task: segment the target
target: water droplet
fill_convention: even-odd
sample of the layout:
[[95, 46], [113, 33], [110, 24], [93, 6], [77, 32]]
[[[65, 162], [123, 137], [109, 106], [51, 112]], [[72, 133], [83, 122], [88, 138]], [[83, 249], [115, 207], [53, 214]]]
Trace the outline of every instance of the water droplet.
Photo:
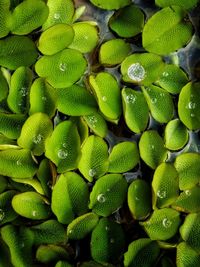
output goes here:
[[69, 231], [69, 234], [72, 234], [73, 232], [73, 230], [71, 228]]
[[151, 103], [153, 104], [157, 103], [157, 98], [151, 98]]
[[59, 18], [60, 20], [60, 14], [59, 13], [55, 13], [54, 15], [54, 19], [58, 20]]
[[88, 40], [89, 37], [86, 35], [85, 34], [84, 39]]
[[164, 93], [160, 93], [160, 97], [164, 97], [166, 95]]
[[136, 201], [140, 201], [140, 197], [139, 199], [136, 195], [135, 199]]
[[89, 175], [90, 177], [94, 177], [96, 174], [96, 173], [95, 169], [90, 169], [89, 171]]
[[107, 101], [107, 97], [105, 96], [103, 96], [102, 99], [105, 103]]
[[155, 146], [153, 145], [151, 145], [151, 150], [154, 150], [155, 148]]
[[33, 137], [32, 139], [35, 144], [38, 144], [42, 141], [43, 137], [41, 134], [37, 134], [39, 135]]
[[157, 196], [162, 199], [165, 198], [166, 198], [166, 191], [161, 191], [160, 189], [157, 193]]
[[62, 147], [63, 146], [65, 148], [67, 148], [67, 143], [63, 143]]
[[18, 166], [22, 165], [22, 162], [20, 160], [16, 160], [18, 161], [16, 162]]
[[192, 195], [191, 194], [191, 191], [189, 190], [185, 190], [185, 194], [188, 196]]
[[110, 229], [109, 226], [106, 226], [105, 229], [107, 231], [111, 230]]
[[164, 77], [168, 77], [169, 75], [169, 73], [165, 72], [163, 72], [162, 76]]
[[97, 197], [97, 201], [101, 203], [104, 203], [106, 200], [105, 196], [103, 195], [105, 194], [99, 194]]
[[0, 209], [0, 221], [4, 221], [3, 220], [5, 216], [5, 213], [3, 209]]
[[110, 240], [110, 244], [111, 242], [112, 244], [116, 242], [115, 241], [114, 238], [111, 238]]
[[195, 117], [195, 114], [193, 113], [190, 114], [191, 117]]
[[110, 188], [107, 188], [107, 192], [110, 192]]
[[26, 96], [28, 94], [27, 89], [26, 87], [22, 87], [20, 91], [20, 92], [22, 96]]
[[95, 128], [96, 126], [97, 121], [98, 121], [96, 117], [94, 116], [88, 116], [88, 119], [92, 127]]
[[136, 101], [136, 97], [132, 94], [130, 94], [126, 96], [126, 103], [130, 103], [129, 104], [131, 103], [132, 104]]
[[21, 242], [21, 248], [25, 247], [25, 246], [24, 242]]
[[35, 217], [37, 213], [38, 212], [34, 211], [32, 212], [32, 216], [34, 216]]
[[47, 100], [48, 99], [44, 96], [43, 95], [42, 99], [45, 103]]
[[64, 159], [68, 156], [68, 152], [65, 150], [59, 149], [58, 154], [57, 154], [60, 159]]
[[197, 104], [193, 102], [189, 102], [188, 104], [188, 108], [191, 109], [195, 109], [196, 105]]
[[144, 70], [143, 66], [138, 63], [136, 63], [132, 64], [128, 69], [128, 72], [127, 73], [130, 79], [134, 80], [132, 81], [141, 82], [143, 79], [144, 81], [144, 79], [146, 75], [145, 68]]
[[162, 223], [165, 228], [169, 228], [172, 224], [172, 223], [168, 218], [164, 218], [162, 222]]
[[67, 67], [65, 63], [60, 63], [59, 68], [62, 72], [66, 71], [66, 69]]

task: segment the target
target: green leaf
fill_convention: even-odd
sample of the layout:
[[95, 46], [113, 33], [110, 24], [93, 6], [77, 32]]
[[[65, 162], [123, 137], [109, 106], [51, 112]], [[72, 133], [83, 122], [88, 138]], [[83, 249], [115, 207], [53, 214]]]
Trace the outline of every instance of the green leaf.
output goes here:
[[109, 156], [109, 165], [108, 172], [115, 173], [121, 173], [129, 171], [135, 167], [139, 162], [139, 154], [137, 146], [135, 142], [124, 141], [114, 146]]
[[122, 96], [123, 112], [126, 124], [130, 130], [136, 133], [139, 133], [146, 129], [148, 123], [149, 117], [149, 113], [148, 106], [145, 99], [143, 94], [130, 88], [123, 88], [122, 91]]
[[[178, 49], [185, 45], [191, 40], [193, 28], [191, 22], [185, 20], [187, 14], [183, 9], [177, 6], [169, 7], [164, 8], [153, 15], [147, 22], [144, 27], [142, 37], [143, 46], [147, 51], [161, 55], [165, 55]], [[177, 36], [181, 36], [181, 38], [177, 38]]]
[[4, 39], [0, 40], [0, 48], [1, 46], [0, 55], [0, 65], [4, 67], [11, 69], [9, 70], [14, 70], [21, 66], [31, 66], [36, 60], [38, 55], [35, 44], [34, 43], [31, 39], [25, 36], [11, 36]]
[[75, 173], [71, 172], [66, 173], [61, 175], [53, 188], [52, 196], [52, 200], [51, 207], [53, 212], [56, 216], [58, 221], [63, 224], [67, 224], [71, 222], [76, 217], [74, 216], [79, 216], [87, 212], [88, 208], [87, 208], [89, 196], [88, 186], [81, 176]]
[[30, 0], [26, 0], [19, 4], [14, 10], [11, 16], [10, 29], [12, 33], [19, 35], [24, 35], [29, 33], [41, 26], [46, 20], [48, 16], [49, 11], [48, 8], [44, 2], [39, 0], [35, 1]]
[[179, 94], [183, 86], [185, 86], [188, 82], [188, 78], [186, 74], [182, 69], [175, 65], [170, 64], [166, 64], [163, 70], [163, 72], [156, 82], [156, 84], [166, 90], [170, 93], [173, 94]]
[[35, 79], [31, 87], [30, 92], [30, 107], [29, 114], [31, 115], [39, 112], [47, 114], [50, 118], [54, 116], [56, 111], [57, 103], [57, 95], [55, 90], [52, 86], [47, 83], [45, 79], [41, 78], [36, 78], [38, 79]]
[[73, 85], [70, 87], [57, 89], [56, 91], [58, 98], [57, 107], [59, 111], [67, 115], [76, 116], [80, 116], [87, 115], [91, 113], [96, 110], [97, 106], [97, 104], [93, 95], [84, 87], [77, 85]]
[[69, 239], [77, 240], [85, 238], [94, 228], [97, 224], [99, 220], [99, 218], [96, 214], [92, 213], [88, 213], [78, 217], [75, 219], [68, 225], [67, 230], [67, 235]]
[[73, 267], [71, 264], [66, 261], [58, 261], [55, 266], [56, 267]]
[[139, 179], [137, 179], [131, 183], [128, 189], [128, 206], [130, 211], [132, 215], [135, 220], [142, 220], [144, 219], [150, 214], [151, 210], [151, 189], [149, 185], [146, 181]]
[[9, 10], [10, 6], [10, 0], [1, 0], [0, 7], [0, 22], [1, 20], [0, 29], [0, 38], [7, 36], [10, 30], [9, 23], [10, 23], [10, 19], [11, 15]]
[[181, 122], [179, 119], [175, 119], [171, 121], [166, 125], [164, 138], [165, 140], [165, 147], [168, 149], [175, 151], [181, 149], [187, 144], [189, 136], [187, 129]]
[[109, 21], [109, 27], [110, 27], [112, 31], [116, 32], [118, 36], [126, 38], [133, 37], [140, 33], [142, 30], [144, 26], [144, 15], [140, 8], [134, 5], [130, 5], [128, 6], [123, 8], [113, 14]]
[[80, 139], [77, 128], [73, 122], [69, 121], [64, 121], [57, 125], [52, 134], [46, 141], [45, 145], [46, 153], [45, 151], [45, 156], [51, 160], [57, 167], [58, 174], [59, 173], [60, 173], [77, 168], [78, 163], [80, 154]]
[[33, 177], [37, 170], [37, 166], [33, 159], [30, 151], [26, 149], [22, 149], [18, 150], [14, 149], [7, 149], [9, 150], [0, 151], [0, 174], [6, 176], [8, 176], [16, 178], [22, 178]]
[[186, 244], [188, 243], [182, 242], [178, 244], [177, 248], [177, 252], [176, 261], [177, 267], [195, 267], [200, 265], [200, 257], [199, 253], [190, 247], [190, 246]]
[[180, 228], [180, 233], [182, 238], [186, 243], [188, 245], [199, 252], [200, 250], [200, 242], [199, 238], [200, 232], [200, 213], [192, 213], [188, 215], [187, 215], [183, 223]]
[[189, 0], [191, 1], [183, 0], [167, 0], [169, 1], [163, 0], [155, 0], [156, 5], [160, 6], [161, 7], [173, 6], [174, 5], [182, 7], [184, 9], [189, 9], [193, 8], [197, 5], [198, 1], [199, 0]]
[[157, 55], [149, 53], [136, 53], [129, 56], [122, 62], [121, 67], [122, 79], [126, 82], [132, 83], [135, 84], [141, 84], [148, 85], [156, 81], [162, 72], [163, 72], [164, 64], [161, 57]]
[[177, 198], [179, 194], [179, 185], [178, 174], [176, 170], [172, 164], [168, 163], [161, 163], [156, 169], [154, 173], [152, 184], [153, 192], [153, 207], [161, 208], [166, 207], [172, 204]]
[[15, 113], [28, 113], [29, 103], [30, 88], [32, 83], [33, 77], [33, 72], [27, 67], [20, 66], [16, 71], [15, 71], [11, 77], [9, 93], [7, 98], [7, 102], [10, 109]]
[[180, 213], [170, 208], [162, 208], [164, 209], [159, 209], [154, 211], [149, 220], [142, 223], [143, 222], [140, 223], [144, 228], [151, 240], [166, 240], [172, 238], [176, 233], [180, 224]]
[[119, 9], [125, 6], [126, 6], [131, 3], [131, 0], [108, 0], [110, 1], [104, 0], [90, 0], [91, 3], [98, 7], [102, 9], [112, 10], [113, 9]]
[[182, 190], [186, 190], [191, 188], [196, 185], [200, 182], [200, 155], [197, 153], [183, 153], [179, 155], [176, 158], [174, 165], [178, 173], [179, 177], [179, 188]]
[[25, 121], [25, 122], [22, 128], [20, 136], [17, 141], [19, 146], [23, 147], [21, 148], [26, 148], [32, 151], [34, 155], [38, 156], [42, 155], [45, 149], [45, 142], [47, 138], [51, 135], [53, 131], [53, 127], [52, 123], [50, 119], [46, 114], [42, 113], [36, 113], [32, 115]]
[[86, 22], [78, 22], [72, 25], [75, 34], [72, 42], [69, 47], [72, 49], [74, 49], [78, 50], [82, 53], [88, 53], [92, 51], [95, 48], [98, 43], [99, 39], [98, 29], [96, 25], [95, 26], [90, 24]]
[[75, 123], [76, 126], [80, 137], [81, 144], [87, 139], [89, 135], [89, 131], [88, 127], [86, 123], [83, 119], [82, 117], [71, 117], [70, 120], [74, 123]]
[[92, 182], [94, 178], [98, 178], [105, 174], [107, 172], [109, 163], [108, 162], [108, 147], [105, 141], [101, 138], [97, 136], [91, 135], [85, 141], [82, 147], [81, 152], [82, 150], [82, 155], [80, 159], [79, 164], [78, 166], [79, 170], [88, 181]]
[[41, 34], [39, 39], [38, 42], [38, 49], [45, 55], [52, 55], [64, 49], [69, 46], [72, 42], [74, 38], [74, 31], [72, 27], [70, 25], [66, 24], [62, 23], [64, 24], [57, 24], [49, 28]]
[[124, 177], [120, 174], [108, 174], [98, 179], [93, 187], [92, 191], [90, 195], [90, 199], [89, 208], [91, 209], [97, 214], [105, 217], [110, 215], [122, 206], [124, 201], [126, 197], [127, 189], [127, 183]]
[[0, 194], [0, 226], [6, 223], [11, 222], [16, 219], [18, 215], [15, 212], [12, 207], [11, 202], [12, 199], [17, 192], [18, 191], [12, 190], [8, 190]]
[[3, 100], [5, 100], [8, 94], [9, 88], [7, 81], [2, 70], [0, 70], [0, 102]]
[[89, 79], [89, 83], [93, 92], [94, 92], [96, 98], [98, 103], [99, 107], [100, 110], [107, 120], [114, 121], [112, 122], [118, 121], [121, 114], [121, 105], [120, 90], [119, 85], [115, 77], [112, 75], [106, 72], [101, 72], [96, 75], [97, 76], [90, 75]]
[[147, 131], [145, 131], [142, 135], [139, 142], [139, 147], [140, 155], [142, 159], [147, 165], [153, 169], [155, 169], [160, 163], [164, 162], [167, 158], [167, 153], [168, 155], [166, 148], [165, 149], [163, 140], [156, 130], [149, 130]]
[[125, 244], [125, 238], [123, 230], [120, 224], [117, 223], [108, 219], [109, 218], [103, 218], [99, 220], [99, 222], [95, 228], [92, 233], [90, 246], [91, 252], [92, 257], [96, 262], [104, 264], [113, 263], [117, 262], [124, 250]]
[[121, 39], [112, 39], [102, 44], [99, 51], [99, 60], [102, 65], [108, 66], [112, 66], [118, 64], [120, 64], [128, 55], [131, 51], [131, 47], [130, 44]]
[[154, 265], [159, 255], [160, 249], [156, 241], [153, 241], [148, 238], [141, 238], [139, 239], [134, 241], [129, 245], [128, 250], [124, 255], [124, 266], [127, 267], [139, 267], [137, 266], [149, 267]]
[[190, 82], [182, 88], [181, 92], [179, 96], [178, 107], [178, 112], [180, 120], [191, 130], [196, 130], [200, 128], [200, 109], [198, 105], [199, 102], [200, 104], [200, 92], [199, 87], [200, 89], [200, 83], [194, 83]]
[[171, 120], [173, 116], [174, 110], [174, 106], [173, 101], [171, 96], [168, 92], [161, 88], [153, 85], [149, 85], [147, 88], [143, 87], [142, 89], [146, 100], [150, 110], [151, 114], [154, 119], [160, 123], [165, 123]]
[[[40, 58], [37, 62], [35, 66], [36, 73], [41, 77], [46, 78], [47, 82], [52, 86], [56, 88], [70, 87], [72, 85], [78, 80], [80, 79], [86, 68], [87, 64], [85, 59], [81, 53], [79, 51], [71, 49], [64, 49], [56, 54], [49, 56], [44, 56]], [[0, 64], [1, 62], [1, 57], [0, 59]]]
[[43, 30], [45, 30], [50, 27], [56, 24], [65, 23], [71, 23], [73, 18], [74, 12], [74, 4], [72, 0], [56, 0], [58, 1], [52, 0], [48, 0], [47, 5], [49, 9], [49, 15], [47, 19], [43, 25]]
[[50, 215], [51, 213], [49, 204], [45, 198], [39, 194], [35, 192], [25, 192], [14, 196], [12, 200], [12, 206], [16, 213], [17, 213], [22, 216], [30, 219], [35, 220], [47, 219]]
[[199, 186], [195, 186], [195, 187], [186, 190], [180, 194], [180, 195], [172, 205], [174, 209], [187, 213], [193, 213], [200, 212], [200, 206], [199, 208], [200, 198], [200, 188]]

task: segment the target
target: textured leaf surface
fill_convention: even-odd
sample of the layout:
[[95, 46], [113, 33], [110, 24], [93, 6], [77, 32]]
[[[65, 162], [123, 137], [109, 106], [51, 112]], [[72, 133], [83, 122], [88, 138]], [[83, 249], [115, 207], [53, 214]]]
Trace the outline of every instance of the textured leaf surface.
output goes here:
[[[177, 6], [167, 7], [162, 9], [152, 16], [147, 22], [144, 27], [142, 36], [143, 46], [147, 51], [161, 55], [165, 55], [178, 49], [182, 47], [187, 44], [190, 40], [192, 36], [192, 25], [190, 21], [184, 21], [186, 14], [184, 10]], [[177, 38], [178, 35], [182, 38]]]
[[78, 167], [80, 171], [83, 175], [89, 182], [93, 181], [93, 178], [98, 178], [105, 174], [108, 169], [108, 148], [106, 142], [101, 138], [100, 137], [91, 135], [85, 141], [81, 149], [82, 153], [81, 159], [80, 159]]
[[[35, 66], [35, 69], [37, 73], [40, 77], [46, 78], [47, 82], [49, 82], [53, 87], [58, 88], [68, 87], [75, 83], [82, 75], [84, 72], [86, 68], [86, 61], [82, 54], [79, 51], [71, 49], [65, 49], [60, 52], [54, 55], [41, 57], [37, 62]], [[1, 57], [0, 59], [0, 64], [1, 62]]]
[[0, 225], [2, 225], [6, 223], [11, 222], [16, 219], [18, 215], [16, 214], [11, 205], [11, 201], [14, 196], [17, 192], [18, 191], [12, 190], [8, 190], [0, 194]]
[[72, 172], [68, 172], [66, 173], [61, 175], [53, 188], [52, 199], [51, 207], [59, 222], [63, 224], [67, 224], [71, 222], [75, 217], [77, 215], [81, 215], [87, 212], [87, 208], [89, 195], [88, 188], [86, 182], [77, 174]]
[[139, 154], [137, 146], [135, 142], [130, 142], [126, 141], [128, 142], [122, 142], [114, 146], [109, 156], [109, 165], [108, 172], [117, 173], [127, 172], [128, 171], [134, 168], [139, 162]]
[[94, 186], [90, 195], [90, 199], [89, 208], [91, 209], [97, 214], [105, 217], [110, 215], [115, 211], [121, 207], [125, 199], [127, 191], [127, 183], [124, 177], [120, 174], [108, 174], [98, 179]]
[[0, 38], [5, 37], [7, 34], [8, 36], [9, 31], [10, 31], [9, 27], [10, 11], [9, 13], [10, 4], [10, 0], [2, 0], [0, 4], [0, 22], [1, 20], [0, 29]]
[[127, 267], [139, 267], [137, 266], [149, 267], [153, 265], [159, 255], [160, 249], [156, 241], [153, 241], [147, 238], [142, 238], [137, 240], [136, 240], [131, 243], [128, 248], [128, 250], [124, 255], [124, 266]]
[[183, 0], [167, 0], [169, 1], [163, 0], [155, 0], [156, 5], [157, 5], [161, 7], [165, 7], [174, 5], [182, 7], [184, 9], [190, 9], [196, 6], [198, 2], [198, 0], [189, 0], [191, 1]]
[[109, 0], [111, 1], [103, 0], [90, 0], [91, 3], [100, 8], [110, 10], [115, 9], [119, 9], [131, 3], [131, 1], [129, 0]]
[[46, 151], [45, 153], [46, 157], [53, 161], [57, 168], [58, 173], [61, 173], [70, 170], [75, 169], [77, 166], [80, 154], [80, 139], [77, 128], [73, 122], [69, 121], [64, 121], [57, 125], [52, 134], [46, 141], [45, 146]]
[[143, 94], [130, 88], [126, 88], [122, 89], [122, 96], [123, 112], [126, 124], [130, 130], [136, 133], [140, 133], [142, 131], [146, 129], [148, 123], [149, 117], [149, 113], [148, 106]]
[[186, 244], [188, 243], [182, 242], [178, 244], [177, 249], [177, 254], [176, 261], [177, 267], [195, 267], [199, 265], [200, 265], [200, 257], [199, 253], [190, 247], [190, 246]]
[[6, 78], [4, 76], [2, 71], [0, 71], [0, 101], [4, 100], [6, 98], [8, 94], [9, 88], [8, 89], [8, 84]]

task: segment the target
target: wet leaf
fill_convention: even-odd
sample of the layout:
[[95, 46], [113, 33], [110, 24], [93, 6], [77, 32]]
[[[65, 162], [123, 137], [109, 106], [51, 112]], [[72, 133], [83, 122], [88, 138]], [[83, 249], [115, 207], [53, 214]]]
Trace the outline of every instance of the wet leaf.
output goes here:
[[82, 153], [78, 166], [79, 170], [88, 181], [92, 182], [94, 178], [98, 178], [102, 176], [107, 172], [108, 168], [108, 147], [105, 141], [101, 138], [97, 136], [92, 135], [87, 138], [82, 146], [82, 150], [81, 148]]
[[57, 89], [56, 91], [58, 98], [57, 107], [59, 111], [67, 115], [76, 116], [80, 116], [87, 115], [93, 112], [94, 111], [96, 111], [97, 105], [96, 101], [93, 95], [84, 87], [77, 85], [73, 85], [70, 87]]
[[78, 217], [75, 219], [68, 225], [67, 230], [67, 235], [69, 239], [77, 240], [85, 238], [94, 228], [97, 224], [99, 220], [99, 218], [96, 214], [92, 213], [87, 213], [83, 215]]
[[140, 223], [144, 228], [151, 240], [166, 240], [172, 238], [176, 233], [180, 224], [180, 213], [170, 208], [164, 208], [162, 209], [155, 210], [148, 221], [143, 222]]
[[177, 249], [177, 254], [176, 261], [177, 267], [195, 267], [200, 265], [200, 257], [199, 253], [190, 247], [190, 246], [186, 244], [188, 243], [182, 242], [178, 244]]
[[40, 182], [41, 186], [45, 196], [49, 197], [51, 192], [50, 191], [51, 188], [50, 188], [53, 183], [54, 175], [52, 168], [52, 164], [48, 159], [44, 158], [40, 163], [39, 167], [36, 174], [39, 182]]
[[97, 26], [92, 25], [86, 22], [78, 22], [72, 25], [74, 32], [74, 38], [72, 42], [69, 47], [73, 49], [79, 50], [82, 53], [88, 53], [92, 51], [96, 46], [98, 43], [99, 39], [98, 30]]
[[80, 137], [81, 144], [87, 139], [89, 135], [89, 131], [88, 127], [86, 123], [83, 119], [82, 117], [71, 117], [70, 120], [74, 123], [75, 123], [76, 126]]
[[53, 188], [52, 196], [52, 200], [51, 207], [59, 222], [63, 224], [67, 224], [71, 222], [76, 217], [74, 216], [79, 216], [87, 212], [88, 208], [87, 209], [89, 195], [88, 188], [86, 183], [81, 176], [75, 173], [71, 172], [66, 173], [61, 175]]
[[112, 39], [102, 44], [99, 51], [99, 60], [102, 65], [111, 66], [118, 64], [120, 64], [128, 55], [131, 51], [131, 47], [130, 44], [121, 39]]
[[200, 89], [200, 83], [194, 83], [190, 82], [182, 88], [181, 92], [179, 96], [178, 105], [178, 112], [180, 120], [191, 130], [196, 130], [200, 128], [200, 109], [198, 105], [199, 102], [200, 104], [200, 92], [199, 87]]
[[135, 142], [124, 141], [114, 146], [109, 156], [109, 165], [108, 172], [115, 173], [121, 173], [129, 171], [135, 167], [139, 162], [139, 154], [137, 146]]
[[10, 17], [11, 15], [9, 10], [10, 6], [10, 0], [2, 0], [0, 4], [0, 22], [1, 20], [0, 29], [0, 38], [7, 36], [10, 30], [9, 23]]
[[151, 114], [154, 119], [160, 123], [165, 123], [171, 120], [173, 116], [174, 110], [174, 106], [172, 98], [170, 94], [163, 89], [159, 87], [153, 85], [149, 85], [149, 86], [145, 88], [145, 87], [142, 88], [144, 95], [150, 110]]
[[14, 70], [21, 66], [31, 66], [36, 60], [38, 55], [35, 44], [34, 43], [31, 39], [25, 36], [11, 36], [0, 40], [0, 48], [1, 46], [0, 55], [0, 65], [4, 67], [11, 69], [9, 70]]
[[12, 190], [8, 190], [0, 194], [0, 225], [2, 225], [6, 223], [11, 222], [17, 218], [18, 214], [16, 214], [11, 205], [11, 201], [13, 197], [17, 192], [18, 191]]
[[[82, 54], [79, 51], [71, 49], [64, 49], [56, 54], [49, 56], [44, 56], [40, 58], [37, 62], [35, 66], [36, 73], [41, 77], [46, 78], [47, 82], [52, 86], [56, 88], [70, 87], [72, 85], [78, 80], [80, 79], [86, 68], [86, 61]], [[1, 62], [1, 57], [0, 59], [0, 64]]]
[[91, 209], [97, 214], [105, 217], [110, 215], [114, 212], [121, 207], [126, 197], [127, 189], [128, 186], [126, 181], [124, 177], [120, 174], [108, 174], [98, 179], [93, 187], [92, 191], [90, 195], [90, 199], [89, 208]]
[[96, 98], [99, 106], [99, 108], [102, 113], [105, 117], [107, 119], [114, 122], [117, 122], [121, 114], [121, 106], [120, 89], [117, 81], [115, 77], [112, 75], [106, 72], [101, 72], [96, 75], [97, 76], [90, 75], [89, 79], [89, 83], [93, 92], [94, 92]]
[[130, 88], [126, 88], [122, 89], [122, 96], [123, 112], [126, 124], [130, 130], [136, 133], [139, 133], [145, 130], [147, 126], [149, 118], [149, 113], [148, 106], [145, 99], [143, 94]]
[[131, 1], [129, 0], [109, 0], [111, 1], [103, 0], [90, 0], [91, 3], [100, 8], [110, 10], [115, 9], [119, 9], [131, 3]]
[[114, 13], [112, 17], [110, 18], [109, 23], [110, 28], [120, 36], [126, 38], [133, 37], [141, 32], [143, 28], [144, 24], [144, 16], [143, 12], [136, 6], [134, 5], [130, 5], [126, 7], [125, 7]]
[[48, 8], [44, 2], [39, 0], [35, 1], [30, 0], [26, 0], [21, 3], [15, 7], [11, 16], [10, 29], [12, 33], [19, 35], [24, 35], [29, 33], [41, 26], [46, 20], [48, 16], [49, 10], [48, 12]]
[[129, 56], [122, 62], [121, 67], [122, 79], [126, 82], [137, 84], [141, 84], [148, 85], [152, 83], [153, 82], [155, 82], [162, 72], [164, 67], [164, 64], [161, 57], [157, 55], [149, 53], [136, 53]]
[[192, 153], [183, 153], [177, 156], [175, 161], [174, 165], [179, 175], [179, 188], [182, 190], [186, 190], [191, 188], [196, 185], [200, 182], [200, 174], [199, 176], [200, 170], [200, 156], [198, 153], [194, 153], [190, 152]]
[[165, 130], [165, 134], [164, 138], [165, 140], [165, 144], [166, 148], [175, 151], [173, 150], [177, 150], [181, 149], [187, 144], [189, 136], [187, 129], [181, 122], [179, 119], [174, 119], [167, 124]]
[[[142, 37], [143, 46], [147, 51], [161, 55], [165, 55], [178, 49], [185, 45], [191, 40], [192, 36], [193, 27], [190, 21], [185, 21], [186, 16], [186, 12], [178, 6], [174, 6], [172, 7], [168, 7], [164, 8], [153, 15], [147, 22], [144, 27]], [[177, 38], [177, 36], [181, 36], [181, 38]]]
[[141, 238], [139, 239], [134, 241], [129, 245], [128, 250], [124, 255], [124, 266], [127, 267], [139, 267], [137, 266], [149, 267], [153, 265], [156, 261], [159, 255], [160, 249], [156, 241], [153, 241], [148, 238]]
[[99, 220], [99, 222], [95, 228], [92, 233], [90, 246], [91, 250], [91, 253], [92, 257], [96, 262], [104, 264], [113, 263], [117, 262], [124, 250], [125, 244], [125, 238], [123, 230], [120, 224], [115, 223], [117, 222], [112, 221], [107, 218], [103, 218]]
[[158, 133], [157, 131], [153, 130], [147, 130], [149, 131], [145, 131], [142, 135], [139, 142], [139, 147], [140, 155], [142, 159], [147, 165], [153, 169], [155, 169], [160, 163], [164, 162], [167, 158], [167, 151], [164, 145], [163, 139], [161, 137]]
[[58, 173], [62, 173], [66, 171], [71, 170], [76, 168], [78, 164], [80, 153], [80, 139], [76, 125], [70, 121], [63, 121], [57, 125], [52, 134], [46, 141], [45, 146], [46, 151], [45, 152], [46, 157], [50, 159], [57, 167], [57, 171]]
[[13, 181], [19, 184], [22, 183], [20, 184], [25, 184], [27, 187], [27, 185], [31, 187], [37, 192], [42, 195], [44, 195], [44, 192], [42, 187], [39, 181], [34, 177], [35, 178], [22, 178], [24, 179], [18, 178], [11, 178], [12, 180]]
[[0, 102], [5, 99], [6, 99], [6, 98], [8, 94], [9, 89], [7, 81], [1, 69], [0, 71]]
[[168, 163], [161, 163], [156, 169], [154, 173], [152, 184], [153, 192], [153, 207], [156, 208], [161, 208], [166, 207], [172, 204], [177, 198], [179, 194], [179, 185], [178, 174], [176, 170], [172, 164]]
[[18, 150], [14, 149], [7, 149], [9, 150], [0, 151], [0, 174], [6, 176], [14, 177], [15, 178], [22, 178], [33, 177], [37, 170], [37, 166], [33, 159], [30, 151], [26, 149], [22, 149]]
[[34, 155], [38, 156], [42, 155], [45, 149], [45, 142], [48, 137], [52, 134], [53, 130], [53, 125], [50, 119], [46, 114], [42, 113], [35, 113], [29, 117], [25, 122], [22, 128], [20, 136], [17, 141], [17, 142], [20, 147], [28, 149], [32, 151]]
[[161, 0], [155, 0], [156, 5], [157, 5], [161, 7], [173, 6], [174, 5], [182, 7], [184, 9], [189, 9], [193, 8], [197, 5], [198, 1], [199, 0], [189, 0], [191, 1], [183, 0], [167, 0], [169, 1]]
[[146, 181], [139, 179], [137, 179], [131, 183], [128, 189], [128, 206], [132, 215], [135, 220], [139, 220], [144, 219], [150, 214], [151, 210], [151, 189], [149, 185]]

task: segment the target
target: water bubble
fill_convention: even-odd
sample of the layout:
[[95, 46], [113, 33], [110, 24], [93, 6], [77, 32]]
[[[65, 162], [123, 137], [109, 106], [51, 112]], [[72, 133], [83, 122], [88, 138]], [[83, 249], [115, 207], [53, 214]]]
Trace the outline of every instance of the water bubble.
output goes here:
[[67, 148], [67, 143], [63, 143], [62, 146], [65, 148]]
[[102, 99], [105, 103], [107, 101], [107, 97], [105, 96], [103, 96]]
[[97, 121], [98, 121], [96, 117], [94, 116], [88, 116], [88, 119], [92, 127], [95, 128], [96, 126]]
[[111, 238], [110, 241], [110, 243], [115, 243], [115, 242], [114, 238]]
[[89, 175], [90, 177], [94, 177], [96, 174], [96, 173], [95, 169], [90, 169], [89, 171]]
[[106, 226], [105, 229], [107, 231], [111, 230], [110, 229], [109, 226]]
[[132, 104], [136, 101], [136, 97], [132, 94], [130, 94], [126, 96], [126, 103], [132, 103]]
[[172, 224], [172, 223], [168, 218], [164, 218], [162, 222], [162, 223], [165, 228], [169, 228]]
[[35, 144], [38, 144], [42, 141], [43, 137], [41, 134], [37, 134], [39, 135], [33, 137], [32, 139]]
[[157, 196], [162, 199], [165, 198], [166, 198], [166, 191], [161, 191], [160, 189], [157, 193]]
[[59, 148], [58, 154], [57, 154], [60, 159], [64, 159], [68, 156], [68, 152], [66, 150], [60, 149]]
[[169, 75], [169, 73], [167, 72], [163, 72], [162, 76], [164, 77], [168, 77]]
[[22, 162], [19, 160], [18, 159], [16, 163], [18, 166], [22, 165]]
[[191, 191], [189, 190], [185, 190], [185, 194], [188, 196], [192, 195], [191, 194]]
[[191, 117], [195, 117], [195, 114], [193, 113], [190, 114]]
[[160, 97], [164, 97], [166, 95], [164, 93], [160, 93]]
[[36, 211], [33, 211], [32, 214], [33, 217], [35, 217], [37, 213]]
[[153, 145], [150, 146], [152, 151], [153, 150], [155, 149], [155, 146]]
[[136, 201], [140, 201], [140, 197], [139, 199], [136, 195], [135, 199]]
[[44, 102], [48, 100], [47, 99], [44, 95], [42, 98], [42, 99]]
[[20, 91], [20, 92], [22, 96], [26, 96], [28, 94], [27, 89], [26, 87], [22, 87]]
[[153, 104], [157, 103], [157, 98], [151, 98], [151, 103]]
[[67, 67], [65, 63], [60, 63], [59, 68], [62, 72], [66, 71], [66, 69]]
[[97, 201], [101, 203], [104, 203], [106, 200], [105, 196], [103, 195], [105, 194], [99, 194], [97, 197]]
[[188, 104], [188, 108], [191, 109], [195, 109], [196, 105], [197, 104], [193, 102], [189, 102]]
[[128, 69], [128, 72], [127, 73], [130, 79], [137, 82], [141, 82], [143, 79], [144, 81], [144, 79], [146, 75], [145, 68], [144, 70], [143, 66], [138, 63], [136, 63], [132, 64]]
[[55, 13], [54, 15], [54, 19], [58, 20], [59, 18], [60, 20], [60, 14], [59, 13]]
[[73, 232], [73, 230], [71, 228], [69, 231], [69, 234], [72, 234]]
[[3, 209], [0, 209], [0, 221], [4, 221], [3, 220], [5, 216], [5, 213]]

